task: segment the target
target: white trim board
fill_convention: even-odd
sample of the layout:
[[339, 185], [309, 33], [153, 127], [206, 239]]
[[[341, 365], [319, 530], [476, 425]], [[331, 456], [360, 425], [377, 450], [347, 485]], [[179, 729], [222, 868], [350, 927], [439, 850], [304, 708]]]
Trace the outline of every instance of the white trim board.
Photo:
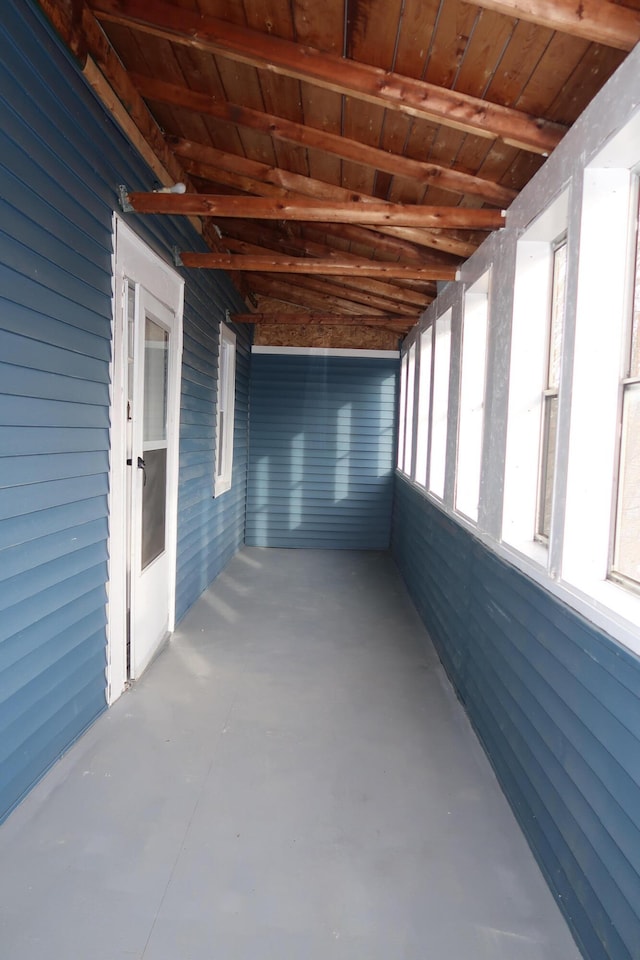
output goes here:
[[[123, 313], [123, 286], [128, 278], [142, 284], [176, 317], [176, 344], [172, 354], [169, 430], [173, 433], [167, 468], [170, 484], [167, 508], [167, 549], [171, 571], [168, 603], [169, 632], [174, 629], [177, 550], [177, 523], [179, 410], [182, 345], [182, 323], [184, 280], [174, 269], [145, 244], [115, 212], [113, 218], [112, 293], [112, 358], [110, 368], [110, 457], [108, 511], [109, 523], [107, 601], [107, 678], [106, 697], [109, 704], [113, 703], [126, 688], [127, 584], [127, 558], [129, 550], [129, 510], [127, 472], [127, 350], [126, 325]], [[122, 258], [123, 251], [126, 257], [126, 268]]]
[[302, 347], [259, 346], [252, 346], [252, 354], [267, 354], [282, 355], [339, 357], [362, 358], [393, 358], [400, 359], [400, 350], [385, 350], [334, 348]]

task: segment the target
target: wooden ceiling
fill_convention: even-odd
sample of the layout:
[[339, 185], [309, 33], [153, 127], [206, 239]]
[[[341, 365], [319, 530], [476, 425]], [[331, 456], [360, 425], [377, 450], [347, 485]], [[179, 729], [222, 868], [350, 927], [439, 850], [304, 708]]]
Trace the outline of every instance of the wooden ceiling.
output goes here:
[[156, 171], [160, 186], [183, 180], [187, 194], [134, 195], [131, 200], [137, 211], [183, 213], [197, 219], [212, 255], [181, 254], [185, 267], [229, 269], [248, 305], [239, 321], [257, 321], [256, 338], [263, 343], [393, 346], [435, 296], [437, 281], [453, 279], [458, 266], [502, 220], [502, 214], [640, 37], [640, 0], [476, 0], [207, 0], [39, 0], [43, 8], [80, 61], [87, 78]]

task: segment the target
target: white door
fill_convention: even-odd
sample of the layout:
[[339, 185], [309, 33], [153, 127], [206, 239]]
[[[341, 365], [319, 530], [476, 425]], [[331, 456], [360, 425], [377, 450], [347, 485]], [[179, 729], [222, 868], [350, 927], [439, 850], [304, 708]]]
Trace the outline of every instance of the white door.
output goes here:
[[180, 357], [181, 359], [183, 280], [135, 236], [119, 219], [115, 219], [115, 270], [113, 383], [111, 433], [109, 628], [109, 702], [117, 699], [129, 680], [138, 678], [174, 627], [175, 599]]

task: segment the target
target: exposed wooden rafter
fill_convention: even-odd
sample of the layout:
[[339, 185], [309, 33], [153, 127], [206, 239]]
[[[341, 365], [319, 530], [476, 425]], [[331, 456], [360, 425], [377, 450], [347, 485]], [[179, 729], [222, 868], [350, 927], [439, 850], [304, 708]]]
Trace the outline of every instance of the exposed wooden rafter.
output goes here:
[[231, 322], [241, 324], [252, 324], [325, 325], [329, 326], [346, 325], [380, 327], [396, 327], [405, 330], [414, 324], [405, 317], [392, 314], [387, 315], [355, 314], [342, 315], [305, 312], [284, 312], [245, 314], [232, 314], [230, 318]]
[[[383, 297], [373, 295], [363, 288], [348, 286], [322, 278], [308, 277], [297, 275], [265, 275], [257, 273], [247, 273], [246, 277], [253, 291], [280, 300], [299, 308], [307, 308], [321, 312], [334, 311], [338, 313], [362, 313], [363, 306], [370, 314], [386, 315], [392, 312], [415, 319], [419, 312], [415, 308], [396, 301], [391, 297]], [[362, 284], [370, 282], [363, 279]]]
[[418, 267], [401, 264], [393, 264], [368, 260], [307, 258], [303, 257], [291, 258], [250, 254], [228, 255], [216, 253], [200, 253], [184, 252], [180, 254], [181, 263], [186, 267], [224, 270], [231, 271], [246, 271], [324, 276], [357, 276], [390, 279], [454, 280], [456, 276], [456, 268], [446, 268]]
[[[85, 3], [76, 1], [64, 5], [57, 0], [39, 0], [40, 6], [76, 57], [89, 83], [164, 186], [170, 185], [181, 179], [188, 186], [192, 183], [180, 161], [169, 147], [159, 126], [90, 10]], [[193, 222], [201, 230], [201, 224]]]
[[[173, 142], [177, 154], [193, 176], [260, 196], [295, 199], [305, 197], [338, 201], [381, 202], [377, 198], [341, 187], [232, 154], [228, 154], [211, 147], [176, 138]], [[389, 227], [380, 224], [373, 226], [364, 224], [359, 227], [341, 228], [342, 235], [356, 242], [371, 243], [381, 250], [394, 251], [395, 256], [422, 256], [412, 245], [420, 246], [462, 257], [468, 257], [478, 246], [466, 233], [436, 229]], [[374, 236], [366, 237], [360, 230], [374, 231]]]
[[[390, 282], [360, 275], [354, 270], [342, 276], [342, 285], [356, 290], [361, 289], [368, 294], [387, 298], [397, 306], [409, 307], [423, 310], [435, 295], [436, 289], [435, 283], [425, 281], [422, 277], [419, 281], [403, 279]], [[263, 256], [272, 254], [275, 247], [276, 252], [286, 251], [287, 255], [304, 255], [341, 260], [351, 263], [362, 263], [363, 259], [354, 255], [337, 251], [320, 244], [295, 239], [291, 241], [276, 237], [271, 233], [266, 231], [263, 223], [256, 223], [252, 226], [259, 226], [260, 243], [250, 243], [230, 237], [224, 232], [222, 242], [230, 253], [236, 253]], [[244, 235], [251, 234], [251, 222], [248, 229], [243, 230]], [[373, 261], [363, 260], [366, 264]]]
[[531, 22], [587, 40], [629, 52], [640, 39], [640, 10], [634, 10], [606, 0], [537, 0], [473, 0], [475, 5], [516, 18]]
[[181, 86], [149, 78], [135, 73], [132, 78], [139, 92], [145, 99], [170, 105], [212, 117], [226, 123], [240, 125], [266, 134], [278, 140], [320, 150], [365, 166], [412, 179], [424, 184], [436, 184], [439, 188], [456, 193], [469, 193], [480, 196], [488, 202], [503, 206], [515, 199], [514, 191], [478, 177], [399, 155], [323, 130], [236, 104], [216, 99]]
[[405, 204], [394, 204], [381, 201], [368, 203], [352, 202], [333, 203], [319, 200], [289, 201], [267, 198], [199, 194], [170, 194], [133, 192], [128, 194], [128, 200], [135, 212], [151, 214], [190, 215], [217, 217], [239, 217], [264, 220], [382, 224], [487, 230], [504, 227], [504, 213], [496, 210], [459, 207], [433, 207]]
[[160, 0], [95, 0], [94, 6], [97, 16], [106, 21], [134, 28], [167, 40], [226, 57], [278, 74], [309, 82], [335, 92], [399, 111], [414, 117], [426, 119], [492, 139], [499, 139], [523, 149], [547, 155], [556, 147], [566, 129], [561, 126], [497, 104], [321, 51], [165, 3]]

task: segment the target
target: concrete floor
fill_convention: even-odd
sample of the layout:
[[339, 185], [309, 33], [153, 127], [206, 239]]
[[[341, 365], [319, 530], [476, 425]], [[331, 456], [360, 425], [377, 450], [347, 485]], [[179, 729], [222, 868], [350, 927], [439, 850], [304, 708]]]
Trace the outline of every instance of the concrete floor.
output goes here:
[[270, 550], [244, 549], [184, 619], [171, 644], [137, 685], [103, 716], [35, 789], [0, 830], [0, 956], [9, 960], [478, 960], [577, 960], [579, 954], [387, 555], [361, 553]]

